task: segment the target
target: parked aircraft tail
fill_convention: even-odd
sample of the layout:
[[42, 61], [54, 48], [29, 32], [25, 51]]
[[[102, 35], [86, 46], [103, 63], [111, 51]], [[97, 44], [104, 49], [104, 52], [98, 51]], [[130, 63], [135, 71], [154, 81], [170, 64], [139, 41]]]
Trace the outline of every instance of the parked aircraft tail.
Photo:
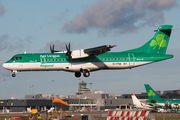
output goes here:
[[159, 96], [159, 95], [151, 88], [149, 84], [144, 84], [148, 97], [150, 101], [153, 100], [158, 100], [159, 101], [160, 100], [164, 100], [160, 97]]
[[156, 32], [153, 38], [151, 39], [146, 43], [142, 46], [138, 48], [130, 50], [124, 51], [125, 52], [131, 52], [135, 53], [133, 52], [142, 53], [150, 53], [165, 54], [167, 49], [171, 33], [172, 29], [173, 30], [172, 26], [173, 27], [172, 25], [164, 25], [160, 26], [157, 30], [154, 31]]
[[132, 92], [131, 96], [132, 96], [133, 105], [135, 106], [142, 107], [143, 105]]

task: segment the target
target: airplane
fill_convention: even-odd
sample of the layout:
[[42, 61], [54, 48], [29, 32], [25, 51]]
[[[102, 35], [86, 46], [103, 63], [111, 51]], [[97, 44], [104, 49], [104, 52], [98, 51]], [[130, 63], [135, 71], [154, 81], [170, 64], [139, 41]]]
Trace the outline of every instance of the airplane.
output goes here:
[[144, 84], [146, 90], [149, 100], [146, 101], [151, 102], [156, 104], [156, 105], [164, 107], [173, 108], [178, 108], [176, 107], [180, 106], [180, 100], [176, 100], [166, 99], [161, 98], [151, 87], [149, 84]]
[[148, 105], [140, 102], [134, 94], [132, 93], [131, 95], [133, 103], [133, 107], [140, 108], [140, 109], [144, 109], [151, 110], [155, 108], [155, 106]]
[[153, 38], [151, 39], [141, 47], [120, 52], [109, 52], [112, 48], [116, 46], [117, 45], [106, 45], [92, 48], [88, 49], [83, 49], [71, 51], [70, 46], [70, 41], [69, 43], [66, 47], [67, 51], [60, 51], [54, 50], [54, 44], [52, 47], [50, 44], [50, 49], [51, 53], [27, 53], [14, 55], [11, 59], [4, 63], [3, 66], [6, 69], [11, 70], [12, 74], [12, 77], [15, 77], [17, 72], [18, 71], [22, 72], [23, 71], [59, 71], [61, 70], [69, 72], [73, 72], [75, 73], [75, 77], [80, 77], [82, 72], [85, 78], [90, 76], [90, 72], [94, 71], [112, 69], [129, 69], [140, 66], [168, 59], [173, 58], [173, 55], [169, 54], [166, 54], [166, 52], [172, 29], [173, 30], [174, 29], [172, 25], [162, 25], [156, 30], [154, 31], [156, 32]]
[[161, 108], [159, 107], [161, 106], [158, 106], [153, 103], [147, 104], [141, 103], [133, 93], [131, 94], [133, 103], [133, 107], [135, 107], [139, 109], [152, 110], [156, 110], [156, 112], [166, 112], [168, 111]]

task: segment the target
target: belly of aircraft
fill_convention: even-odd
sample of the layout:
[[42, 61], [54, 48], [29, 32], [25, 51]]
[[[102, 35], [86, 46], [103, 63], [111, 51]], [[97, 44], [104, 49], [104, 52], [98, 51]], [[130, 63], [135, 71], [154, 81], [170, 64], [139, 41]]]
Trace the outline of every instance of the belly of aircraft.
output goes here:
[[91, 71], [94, 71], [104, 69], [125, 69], [139, 66], [151, 63], [153, 62], [147, 62], [140, 61], [142, 62], [92, 62], [76, 63], [39, 63], [10, 63], [8, 68], [9, 70], [26, 71], [38, 71], [55, 70], [64, 70], [64, 68], [69, 67], [78, 67], [77, 70], [77, 71], [82, 68], [83, 69], [87, 69]]

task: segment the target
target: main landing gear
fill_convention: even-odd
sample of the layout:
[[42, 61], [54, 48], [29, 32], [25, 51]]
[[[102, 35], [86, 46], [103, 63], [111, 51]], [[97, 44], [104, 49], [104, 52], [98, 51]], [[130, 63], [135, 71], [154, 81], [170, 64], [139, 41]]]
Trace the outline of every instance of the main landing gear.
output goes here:
[[[89, 71], [88, 70], [84, 70], [82, 71], [83, 73], [84, 78], [85, 77], [89, 77], [90, 75]], [[75, 77], [81, 77], [81, 72], [75, 72]]]
[[13, 72], [12, 77], [15, 77], [17, 75], [14, 73]]
[[13, 77], [17, 76], [16, 75], [15, 73], [17, 73], [17, 71], [15, 70], [10, 71], [13, 73], [12, 76]]

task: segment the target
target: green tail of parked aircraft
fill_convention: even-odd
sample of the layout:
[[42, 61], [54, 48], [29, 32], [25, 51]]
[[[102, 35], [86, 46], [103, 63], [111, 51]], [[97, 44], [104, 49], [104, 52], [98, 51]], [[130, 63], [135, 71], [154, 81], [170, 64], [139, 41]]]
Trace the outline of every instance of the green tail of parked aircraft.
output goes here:
[[12, 71], [12, 76], [15, 77], [18, 70], [19, 71], [53, 71], [57, 70], [57, 71], [61, 70], [69, 72], [74, 72], [76, 77], [80, 77], [82, 72], [85, 77], [88, 77], [90, 74], [90, 72], [99, 70], [112, 69], [128, 69], [148, 64], [168, 59], [173, 58], [173, 55], [167, 54], [165, 54], [167, 49], [173, 25], [162, 25], [154, 32], [156, 32], [153, 38], [151, 39], [146, 43], [142, 46], [138, 48], [120, 52], [108, 52], [112, 48], [116, 46], [117, 45], [106, 45], [92, 48], [88, 49], [73, 50], [72, 52], [70, 49], [70, 42], [66, 47], [67, 51], [63, 51], [61, 52], [54, 50], [54, 44], [51, 48], [51, 44], [50, 47], [51, 53], [36, 53], [26, 54], [28, 53], [14, 55], [10, 60], [3, 64], [4, 68]]
[[144, 84], [146, 90], [149, 100], [146, 101], [151, 102], [152, 102], [156, 104], [157, 105], [162, 106], [166, 106], [172, 108], [177, 108], [180, 104], [180, 100], [176, 100], [164, 99], [159, 96], [150, 86], [149, 84]]

